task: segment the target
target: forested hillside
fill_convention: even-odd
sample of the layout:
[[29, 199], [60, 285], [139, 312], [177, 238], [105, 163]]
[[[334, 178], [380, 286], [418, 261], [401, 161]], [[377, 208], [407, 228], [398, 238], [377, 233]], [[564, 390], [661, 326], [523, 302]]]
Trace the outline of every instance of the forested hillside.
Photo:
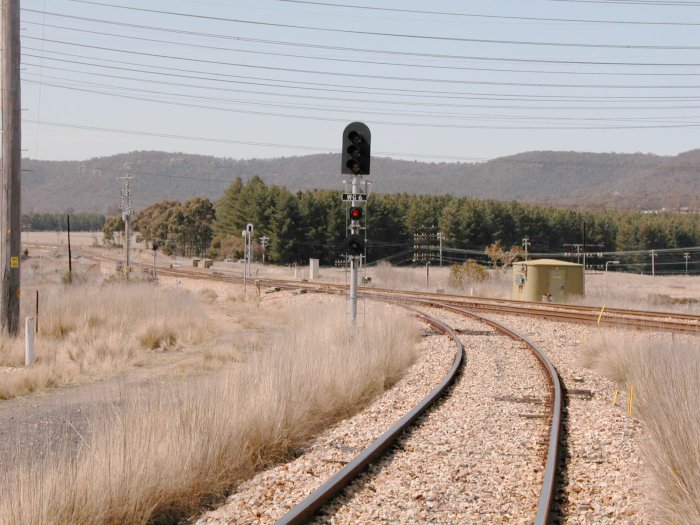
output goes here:
[[[445, 194], [566, 206], [599, 207], [630, 209], [675, 209], [681, 207], [700, 209], [700, 149], [671, 157], [642, 154], [603, 154], [564, 152], [529, 152], [480, 163], [429, 163], [381, 158], [372, 159], [372, 178], [375, 182], [374, 190], [379, 193]], [[129, 174], [133, 177], [132, 192], [135, 208], [140, 209], [157, 202], [202, 197], [217, 200], [237, 176], [245, 181], [256, 175], [268, 184], [283, 186], [293, 191], [312, 189], [341, 189], [342, 178], [339, 172], [340, 161], [337, 155], [329, 154], [282, 158], [239, 160], [166, 152], [135, 152], [83, 161], [23, 161], [23, 212], [56, 212], [71, 209], [77, 212], [113, 213], [119, 207], [121, 181], [117, 178]]]

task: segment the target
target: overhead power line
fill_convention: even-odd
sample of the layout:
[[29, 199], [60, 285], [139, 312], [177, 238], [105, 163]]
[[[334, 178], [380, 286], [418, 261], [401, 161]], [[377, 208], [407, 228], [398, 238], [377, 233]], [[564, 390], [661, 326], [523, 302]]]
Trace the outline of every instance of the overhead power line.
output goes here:
[[635, 5], [664, 6], [685, 7], [700, 7], [700, 2], [689, 2], [671, 1], [673, 0], [666, 1], [652, 0], [654, 1], [636, 0], [547, 0], [553, 2], [584, 3], [608, 4]]
[[[550, 111], [569, 110], [602, 111], [617, 110], [629, 111], [674, 110], [700, 109], [699, 105], [673, 106], [601, 106], [599, 101], [596, 106], [537, 106], [527, 105], [511, 106], [504, 104], [473, 104], [437, 103], [423, 100], [415, 101], [380, 99], [362, 99], [354, 98], [356, 102], [366, 104], [380, 104], [396, 106], [450, 108], [528, 110], [546, 110]], [[135, 81], [149, 84], [166, 85], [172, 88], [179, 87], [205, 90], [241, 93], [308, 100], [308, 95], [286, 92], [272, 93], [258, 90], [254, 90], [225, 88], [200, 84], [193, 84], [151, 79], [129, 76], [90, 72], [75, 69], [54, 67], [24, 61], [24, 66], [82, 74], [104, 78]], [[70, 81], [82, 84], [119, 89], [132, 89], [138, 92], [136, 88], [119, 87], [112, 84], [104, 84], [85, 81], [81, 79], [61, 77], [42, 74], [40, 78], [46, 78], [50, 80]], [[313, 94], [313, 100], [326, 100], [347, 103], [347, 96], [328, 96]], [[234, 102], [234, 100], [217, 97], [205, 97], [189, 94], [178, 94], [178, 96], [185, 96], [207, 100], [225, 101]], [[473, 100], [485, 100], [475, 96]], [[511, 101], [514, 99], [499, 99]], [[494, 97], [487, 100], [495, 100]]]
[[491, 61], [515, 63], [532, 63], [555, 64], [617, 66], [646, 67], [650, 66], [667, 67], [698, 67], [700, 63], [656, 62], [640, 62], [601, 60], [596, 61], [586, 60], [578, 60], [523, 58], [461, 55], [438, 53], [427, 53], [365, 48], [359, 48], [267, 39], [251, 38], [233, 35], [200, 32], [116, 21], [112, 20], [80, 16], [22, 8], [23, 12], [35, 13], [49, 16], [136, 29], [171, 33], [192, 36], [222, 39], [253, 43], [317, 49], [333, 51], [346, 51], [354, 53], [382, 54], [396, 56], [406, 56], [435, 59]]
[[280, 23], [196, 14], [173, 11], [161, 10], [99, 2], [88, 0], [67, 0], [71, 2], [119, 9], [195, 19], [219, 21], [260, 26], [344, 34], [374, 36], [408, 39], [473, 43], [480, 43], [506, 45], [556, 47], [594, 48], [617, 49], [643, 49], [666, 50], [698, 50], [700, 46], [668, 45], [612, 44], [554, 42], [487, 39], [442, 36], [438, 35], [423, 35], [404, 33], [398, 33], [363, 31], [358, 29], [343, 29]]
[[[337, 63], [337, 62], [354, 63], [364, 65], [384, 65], [409, 68], [437, 69], [455, 71], [474, 71], [546, 74], [596, 76], [654, 76], [671, 77], [700, 76], [700, 72], [634, 72], [608, 71], [565, 71], [559, 70], [496, 68], [410, 63], [352, 59], [338, 56], [315, 56], [289, 53], [275, 52], [216, 46], [134, 36], [130, 35], [83, 29], [34, 22], [24, 21], [26, 25], [33, 25], [76, 32], [134, 40], [202, 49], [268, 56], [295, 58]], [[36, 38], [27, 34], [27, 38]], [[42, 41], [47, 41], [42, 35]]]
[[[375, 115], [395, 117], [405, 116], [438, 118], [450, 120], [504, 121], [520, 120], [550, 122], [633, 122], [648, 122], [658, 124], [673, 124], [676, 119], [699, 119], [700, 124], [700, 115], [684, 116], [626, 117], [559, 117], [524, 115], [469, 114], [404, 111], [400, 113], [386, 111], [364, 110], [360, 111], [364, 115]], [[92, 89], [82, 86], [57, 84], [40, 80], [25, 79], [28, 83], [64, 89], [142, 101], [162, 103], [191, 108], [282, 117], [337, 121], [323, 116], [317, 117], [307, 114], [301, 115], [270, 113], [247, 110], [243, 109], [238, 105], [234, 107], [200, 105], [191, 103], [141, 97]], [[159, 96], [183, 97], [189, 100], [196, 99], [214, 102], [229, 102], [257, 106], [299, 110], [328, 111], [347, 114], [347, 107], [337, 107], [300, 105], [294, 105], [254, 101], [236, 101], [193, 96], [193, 95], [108, 85], [101, 85], [107, 88]], [[417, 125], [412, 122], [405, 125]]]
[[[452, 124], [441, 122], [421, 122], [372, 120], [373, 124], [405, 127], [430, 128], [463, 129], [522, 130], [595, 130], [618, 129], [655, 129], [678, 128], [693, 128], [700, 127], [700, 122], [690, 122], [684, 123], [668, 122], [636, 124], [588, 125], [529, 125], [523, 126], [501, 125], [465, 124]], [[86, 92], [120, 98], [167, 104], [198, 109], [212, 110], [273, 117], [343, 123], [348, 119], [320, 115], [280, 113], [244, 109], [237, 107], [228, 108], [217, 106], [209, 106], [198, 104], [176, 102], [152, 98], [132, 96], [118, 93], [104, 92], [77, 87], [59, 86], [64, 88], [82, 92]], [[499, 120], [494, 118], [485, 120]], [[579, 120], [586, 121], [585, 117]]]
[[306, 0], [276, 0], [283, 3], [304, 4], [318, 6], [353, 9], [386, 12], [391, 12], [426, 15], [432, 15], [501, 20], [511, 20], [545, 22], [582, 23], [599, 24], [642, 25], [685, 26], [696, 26], [700, 24], [696, 22], [656, 21], [617, 20], [603, 19], [551, 18], [535, 17], [479, 14], [471, 13], [405, 9], [341, 3], [336, 3]]
[[[105, 59], [99, 59], [100, 63], [78, 61], [28, 54], [24, 54], [29, 57], [101, 68], [112, 69], [201, 80], [273, 87], [282, 87], [286, 89], [299, 89], [341, 92], [347, 94], [347, 84], [338, 84], [278, 79], [262, 77], [235, 75], [170, 67], [166, 66]], [[617, 102], [629, 100], [646, 101], [658, 100], [671, 101], [700, 101], [700, 96], [635, 96], [631, 95], [619, 96], [546, 95], [443, 91], [435, 90], [422, 90], [402, 88], [388, 88], [373, 86], [363, 86], [363, 88], [353, 88], [353, 93], [364, 94], [382, 93], [393, 96], [438, 98], [443, 99], [457, 99], [477, 97], [481, 100], [516, 100], [547, 101], [591, 101], [598, 102], [611, 100]], [[79, 58], [99, 60], [98, 58], [75, 54], [53, 51], [49, 53]], [[153, 69], [212, 76], [192, 76], [162, 72]], [[114, 66], [109, 64], [121, 64], [130, 66], [151, 68], [146, 70]], [[25, 46], [26, 50], [40, 51], [40, 50]], [[254, 82], [248, 80], [271, 82], [274, 84]]]
[[[128, 130], [76, 124], [57, 122], [23, 119], [23, 122], [33, 124], [43, 125], [55, 127], [122, 134], [140, 136], [149, 136], [172, 139], [243, 145], [252, 146], [270, 147], [331, 153], [337, 153], [339, 149], [319, 146], [308, 146], [238, 140], [209, 137], [204, 137], [134, 130]], [[466, 157], [434, 155], [426, 155], [410, 153], [388, 152], [379, 151], [375, 154], [391, 156], [459, 160], [483, 161], [488, 159], [476, 157]]]
[[[531, 82], [514, 82], [435, 78], [397, 76], [393, 75], [376, 75], [353, 72], [351, 77], [381, 80], [389, 80], [445, 84], [474, 85], [489, 85], [523, 87], [581, 88], [592, 89], [700, 89], [700, 85], [654, 84], [645, 85], [625, 84], [580, 84]], [[275, 66], [269, 66], [188, 57], [138, 51], [51, 39], [42, 39], [38, 37], [24, 36], [25, 39], [54, 43], [76, 47], [163, 59], [176, 60], [213, 65], [224, 65], [259, 70], [268, 70], [289, 73], [297, 73], [332, 76], [347, 78], [348, 72], [329, 71]]]
[[[201, 80], [225, 84], [248, 85], [267, 87], [319, 92], [330, 92], [347, 93], [347, 86], [336, 84], [270, 79], [271, 78], [221, 74], [217, 72], [207, 72], [162, 66], [102, 59], [100, 63], [95, 63], [56, 58], [43, 55], [34, 55], [25, 53], [25, 56], [64, 63], [85, 65], [102, 69], [125, 71], [160, 76]], [[636, 102], [645, 101], [699, 101], [700, 97], [682, 96], [589, 96], [512, 94], [423, 90], [366, 86], [364, 89], [354, 88], [354, 93], [372, 95], [380, 94], [400, 98], [436, 98], [442, 100], [474, 100], [552, 102], [586, 102], [599, 104], [610, 101], [617, 102], [632, 100]], [[119, 78], [113, 75], [83, 71], [79, 72], [83, 74]], [[92, 58], [68, 53], [50, 52], [56, 54], [81, 58]], [[132, 78], [132, 80], [149, 82], [149, 79]], [[46, 69], [65, 69], [42, 65]], [[132, 67], [122, 67], [109, 64], [124, 64]], [[133, 66], [151, 68], [149, 69], [137, 69]], [[195, 75], [183, 75], [188, 72], [195, 73]], [[163, 69], [166, 71], [156, 71], [152, 68]], [[259, 79], [261, 82], [250, 81]]]
[[[137, 130], [128, 130], [66, 123], [23, 119], [25, 123], [35, 124], [72, 129], [142, 136], [151, 136], [181, 140], [186, 140], [281, 148], [329, 153], [338, 153], [338, 149], [321, 146], [311, 146], [236, 140], [162, 133]], [[410, 153], [378, 151], [374, 155], [385, 156], [408, 157], [459, 160], [476, 162], [493, 161], [507, 162], [517, 164], [541, 164], [545, 165], [584, 166], [595, 168], [606, 167], [620, 167], [619, 163], [604, 162], [596, 161], [592, 163], [548, 160], [537, 160], [507, 157], [501, 157], [493, 159], [488, 159], [481, 157], [464, 157], [436, 155], [425, 155], [417, 153]], [[659, 168], [669, 170], [684, 169], [700, 171], [700, 165], [675, 165], [672, 161], [666, 164], [658, 163], [654, 164], [644, 163], [636, 163], [631, 167], [635, 169], [655, 169]]]

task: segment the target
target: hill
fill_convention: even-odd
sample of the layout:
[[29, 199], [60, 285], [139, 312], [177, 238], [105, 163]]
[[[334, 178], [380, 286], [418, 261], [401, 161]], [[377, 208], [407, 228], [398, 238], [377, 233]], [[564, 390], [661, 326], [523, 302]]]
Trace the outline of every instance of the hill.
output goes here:
[[[383, 193], [447, 194], [577, 207], [602, 207], [635, 209], [686, 208], [700, 209], [700, 149], [673, 156], [660, 156], [638, 153], [634, 154], [559, 152], [528, 152], [480, 163], [430, 163], [373, 157], [371, 179], [375, 181], [373, 190]], [[23, 160], [23, 212], [56, 212], [71, 209], [76, 212], [115, 213], [119, 208], [121, 182], [118, 178], [130, 173], [132, 177], [132, 198], [136, 210], [164, 200], [181, 200], [198, 196], [216, 200], [237, 176], [245, 180], [257, 174], [267, 183], [281, 185], [293, 190], [319, 188], [341, 190], [342, 177], [339, 173], [339, 155], [325, 154], [269, 159], [238, 160], [180, 153], [142, 151], [80, 161], [51, 161]]]

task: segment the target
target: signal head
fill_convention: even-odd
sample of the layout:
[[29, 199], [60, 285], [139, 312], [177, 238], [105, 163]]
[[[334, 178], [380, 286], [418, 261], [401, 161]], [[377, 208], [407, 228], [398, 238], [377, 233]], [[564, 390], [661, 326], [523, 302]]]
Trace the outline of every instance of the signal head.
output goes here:
[[364, 254], [365, 244], [364, 239], [360, 235], [352, 234], [347, 237], [345, 242], [345, 246], [346, 250], [349, 254], [355, 256]]
[[349, 215], [351, 220], [359, 220], [363, 217], [363, 212], [362, 208], [358, 207], [350, 207], [349, 211]]
[[366, 175], [370, 173], [370, 158], [371, 134], [369, 128], [364, 124], [359, 122], [355, 122], [348, 125], [343, 133], [341, 173], [345, 174], [362, 175]]

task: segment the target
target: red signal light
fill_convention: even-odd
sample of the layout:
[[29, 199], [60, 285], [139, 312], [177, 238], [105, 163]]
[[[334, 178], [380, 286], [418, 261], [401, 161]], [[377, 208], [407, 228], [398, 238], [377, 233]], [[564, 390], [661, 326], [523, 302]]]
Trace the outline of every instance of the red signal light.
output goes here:
[[351, 220], [360, 220], [362, 217], [362, 208], [358, 207], [351, 207], [349, 211], [349, 213]]

